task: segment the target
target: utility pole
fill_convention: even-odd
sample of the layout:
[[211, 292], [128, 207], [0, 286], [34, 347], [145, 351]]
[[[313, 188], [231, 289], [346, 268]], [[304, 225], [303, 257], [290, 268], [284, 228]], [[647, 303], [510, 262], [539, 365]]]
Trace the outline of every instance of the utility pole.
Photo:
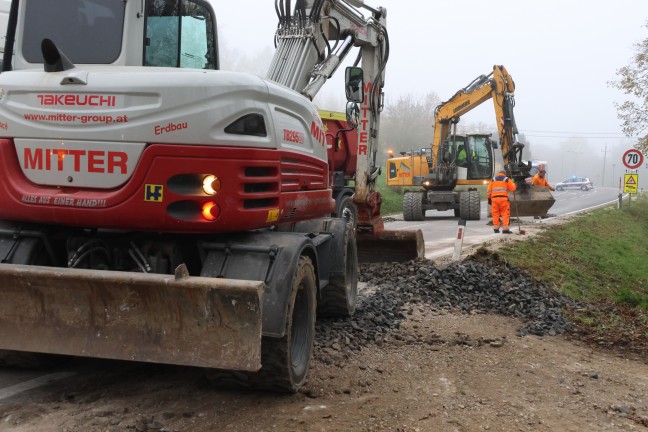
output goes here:
[[615, 165], [613, 162], [612, 166], [613, 170], [612, 171], [612, 185], [614, 188], [615, 184], [615, 175], [614, 175], [616, 163]]
[[607, 147], [607, 142], [605, 145], [604, 156], [603, 167], [601, 185], [604, 186], [605, 184], [605, 169], [606, 165]]
[[574, 154], [573, 164], [574, 168], [574, 170], [571, 175], [574, 176], [577, 174], [578, 166], [578, 156], [584, 152], [581, 150], [568, 150], [565, 152]]

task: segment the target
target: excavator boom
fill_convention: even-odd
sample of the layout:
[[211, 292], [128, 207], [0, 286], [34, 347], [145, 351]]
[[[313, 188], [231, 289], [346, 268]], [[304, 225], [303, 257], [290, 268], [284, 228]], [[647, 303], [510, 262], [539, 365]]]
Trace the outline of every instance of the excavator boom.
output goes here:
[[[516, 141], [518, 132], [513, 111], [515, 82], [504, 66], [495, 65], [491, 73], [479, 76], [468, 85], [458, 91], [447, 101], [437, 106], [434, 115], [434, 137], [431, 147], [431, 152], [388, 159], [387, 168], [389, 173], [388, 185], [399, 186], [421, 186], [423, 190], [413, 197], [405, 195], [403, 200], [405, 218], [412, 217], [416, 221], [419, 213], [408, 203], [415, 202], [414, 208], [446, 210], [454, 207], [456, 215], [468, 220], [479, 219], [479, 211], [470, 211], [479, 207], [467, 204], [462, 212], [460, 193], [453, 192], [456, 186], [474, 186], [486, 184], [498, 170], [503, 169], [520, 185], [516, 194], [511, 194], [512, 214], [519, 216], [544, 216], [555, 201], [548, 189], [528, 186], [524, 180], [530, 176], [531, 164], [522, 159], [523, 144]], [[456, 135], [456, 127], [460, 117], [492, 98], [500, 144], [491, 141], [486, 135], [477, 134], [462, 136]], [[463, 200], [470, 203], [480, 199], [474, 193]], [[423, 203], [418, 205], [419, 198]]]

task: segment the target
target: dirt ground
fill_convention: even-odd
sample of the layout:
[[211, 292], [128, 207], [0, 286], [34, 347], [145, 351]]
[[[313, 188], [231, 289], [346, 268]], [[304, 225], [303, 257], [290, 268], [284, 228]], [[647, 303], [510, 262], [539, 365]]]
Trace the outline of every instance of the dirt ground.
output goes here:
[[382, 346], [371, 345], [336, 365], [312, 364], [309, 383], [300, 393], [293, 395], [223, 389], [209, 384], [200, 369], [113, 362], [78, 360], [61, 368], [75, 373], [72, 377], [0, 402], [0, 430], [17, 432], [154, 431], [168, 432], [245, 431], [396, 431], [400, 432], [451, 431], [623, 431], [648, 430], [648, 355], [628, 355], [563, 337], [515, 336], [520, 321], [493, 315], [443, 313], [418, 305], [404, 323], [398, 336], [387, 339]]
[[420, 309], [403, 325], [405, 340], [391, 339], [381, 347], [372, 346], [353, 356], [341, 367], [317, 363], [312, 366], [310, 382], [304, 391], [295, 395], [286, 395], [217, 389], [205, 383], [201, 370], [105, 362], [79, 366], [79, 374], [61, 383], [20, 396], [0, 406], [0, 430], [21, 431], [189, 431], [402, 431], [607, 431], [648, 429], [648, 365], [639, 359], [626, 358], [556, 337], [515, 337], [518, 322], [500, 316], [436, 314]]

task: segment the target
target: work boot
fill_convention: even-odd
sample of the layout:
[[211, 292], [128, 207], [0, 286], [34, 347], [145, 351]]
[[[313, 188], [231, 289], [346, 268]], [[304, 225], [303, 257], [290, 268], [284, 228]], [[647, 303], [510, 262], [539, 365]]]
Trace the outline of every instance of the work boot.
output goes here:
[[500, 232], [499, 228], [495, 228], [493, 231], [495, 232], [493, 233], [500, 233]]
[[501, 232], [504, 234], [512, 234], [512, 231], [508, 230], [510, 229], [506, 229]]

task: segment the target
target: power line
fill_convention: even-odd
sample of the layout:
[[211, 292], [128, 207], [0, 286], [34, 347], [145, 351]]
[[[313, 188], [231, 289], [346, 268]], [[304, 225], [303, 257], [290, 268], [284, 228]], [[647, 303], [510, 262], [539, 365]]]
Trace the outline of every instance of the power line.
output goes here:
[[623, 135], [618, 132], [579, 132], [557, 131], [547, 131], [529, 130], [525, 130], [521, 132], [525, 132], [538, 133], [563, 134], [584, 135]]
[[550, 138], [569, 139], [573, 138], [586, 139], [635, 139], [638, 137], [629, 137], [624, 135], [612, 136], [586, 136], [564, 135], [563, 136], [557, 135], [538, 135], [528, 134], [524, 132], [520, 132], [527, 137], [544, 138]]

